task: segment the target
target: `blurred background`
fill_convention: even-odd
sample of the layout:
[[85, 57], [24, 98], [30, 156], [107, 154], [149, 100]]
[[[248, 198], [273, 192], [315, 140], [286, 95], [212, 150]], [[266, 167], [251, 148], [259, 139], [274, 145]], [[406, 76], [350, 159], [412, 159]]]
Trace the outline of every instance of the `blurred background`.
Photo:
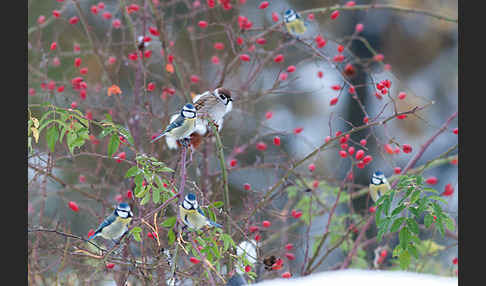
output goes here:
[[[149, 35], [146, 27], [154, 25], [151, 14], [137, 15], [131, 27], [123, 16], [118, 1], [103, 1], [105, 5], [96, 15], [90, 8], [99, 1], [77, 1], [91, 32], [99, 42], [95, 53], [80, 23], [73, 25], [68, 20], [79, 13], [72, 1], [30, 1], [28, 5], [28, 39], [29, 105], [48, 101], [58, 106], [69, 107], [75, 101], [79, 110], [92, 113], [94, 120], [101, 120], [109, 112], [115, 121], [129, 128], [140, 151], [155, 154], [174, 168], [177, 162], [178, 152], [168, 149], [163, 139], [157, 144], [148, 143], [151, 136], [167, 123], [167, 118], [183, 104], [191, 93], [200, 93], [216, 87], [223, 73], [224, 62], [233, 60], [234, 38], [232, 43], [218, 25], [210, 25], [203, 33], [197, 24], [201, 19], [213, 23], [234, 21], [238, 15], [245, 15], [258, 29], [273, 26], [272, 12], [283, 13], [288, 7], [300, 11], [346, 3], [346, 1], [269, 1], [271, 6], [263, 11], [257, 7], [262, 2], [249, 0], [229, 10], [208, 11], [205, 1], [180, 0], [162, 1], [167, 28], [168, 49], [182, 67], [183, 79], [167, 78], [165, 68], [168, 55], [161, 53], [163, 44], [154, 36], [147, 47], [152, 53], [143, 66], [127, 57], [134, 51], [134, 36]], [[390, 94], [395, 99], [399, 92], [407, 92], [407, 98], [397, 102], [399, 112], [434, 102], [425, 109], [402, 120], [392, 120], [384, 127], [375, 128], [373, 137], [368, 129], [350, 136], [353, 143], [368, 137], [368, 153], [373, 155], [373, 161], [363, 169], [353, 171], [355, 184], [366, 186], [373, 171], [380, 168], [387, 176], [392, 176], [395, 167], [403, 168], [420, 147], [458, 108], [458, 24], [425, 15], [383, 9], [343, 10], [336, 20], [331, 20], [328, 13], [316, 13], [302, 39], [311, 43], [318, 33], [329, 41], [322, 51], [332, 57], [339, 43], [348, 45], [344, 54], [354, 59], [371, 59], [374, 55], [361, 40], [348, 41], [358, 23], [365, 27], [360, 34], [376, 52], [384, 55], [383, 63], [391, 66], [391, 70], [384, 69], [382, 64], [371, 64], [365, 69], [358, 68], [351, 80], [370, 118], [385, 118], [393, 113], [390, 103], [380, 115], [389, 98], [377, 99], [373, 82], [389, 79], [392, 83]], [[327, 61], [314, 57], [302, 43], [297, 42], [278, 51], [286, 57], [284, 65], [268, 62], [249, 86], [244, 86], [254, 70], [252, 65], [239, 65], [226, 75], [224, 86], [231, 90], [235, 99], [232, 112], [227, 115], [221, 134], [226, 158], [235, 158], [239, 167], [269, 162], [286, 163], [299, 160], [324, 143], [324, 137], [363, 124], [364, 115], [356, 101], [344, 90], [337, 105], [329, 106], [329, 99], [338, 94], [330, 86], [343, 83], [335, 67]], [[134, 187], [132, 181], [123, 177], [129, 166], [109, 158], [84, 154], [71, 155], [58, 143], [52, 174], [64, 182], [65, 186], [53, 180], [46, 180], [45, 225], [63, 225], [71, 233], [84, 236], [109, 213], [108, 209]], [[229, 182], [232, 211], [236, 214], [241, 213], [279, 179], [280, 173], [271, 168], [249, 168], [230, 169]], [[337, 146], [320, 154], [298, 168], [299, 172], [313, 178], [327, 181], [332, 187], [345, 178], [352, 162], [340, 159]], [[39, 225], [38, 214], [41, 207], [43, 177], [36, 170], [46, 168], [47, 156], [45, 141], [42, 137], [29, 156], [28, 199], [29, 226]], [[449, 202], [443, 207], [457, 220], [458, 165], [445, 164], [426, 171], [424, 177], [436, 176], [439, 182], [434, 187], [441, 193], [447, 184], [451, 184], [456, 192], [444, 198]], [[453, 275], [452, 259], [457, 256], [457, 239], [424, 233], [424, 239], [432, 236], [437, 243], [447, 247], [421, 271], [446, 276]], [[394, 1], [355, 1], [357, 5], [377, 3], [427, 10], [454, 19], [458, 18], [457, 0], [430, 1], [398, 0]], [[437, 138], [416, 164], [421, 165], [445, 152], [457, 142], [457, 136], [451, 131], [458, 126], [456, 117], [445, 133]], [[80, 73], [73, 63], [76, 57], [82, 58], [82, 67], [88, 68], [88, 73], [83, 76], [88, 85], [86, 100], [70, 87], [71, 79]], [[265, 45], [248, 54], [261, 58], [290, 41], [278, 33], [271, 33]], [[78, 152], [106, 154], [107, 137], [89, 142]], [[412, 154], [401, 153], [390, 156], [383, 151], [383, 145], [390, 142], [412, 145]], [[193, 166], [188, 169], [189, 177], [198, 182], [201, 175], [199, 168], [205, 145], [196, 151]], [[341, 251], [334, 251], [318, 270], [329, 270], [347, 255]], [[276, 90], [272, 90], [279, 75], [289, 65], [296, 65], [296, 71]], [[291, 268], [300, 269], [304, 252], [304, 244], [294, 243], [296, 259], [289, 262]], [[371, 203], [365, 196], [353, 201], [353, 208], [358, 212], [366, 212]], [[320, 234], [328, 217], [325, 213], [314, 222], [310, 237]], [[303, 241], [301, 237], [305, 230], [303, 226], [288, 231], [289, 240]], [[106, 97], [106, 89], [113, 84], [120, 86], [123, 95]], [[278, 210], [285, 206], [288, 199], [281, 197], [272, 202], [272, 209]], [[40, 29], [31, 29], [38, 25], [39, 15], [45, 15], [51, 23]], [[219, 171], [218, 158], [212, 155], [209, 164], [212, 173]], [[272, 146], [272, 137], [264, 134], [279, 134], [282, 141], [281, 147]], [[68, 206], [67, 201], [76, 201], [83, 211], [73, 213]], [[99, 201], [72, 191], [71, 187], [95, 194]], [[266, 142], [268, 150], [262, 153], [253, 146], [258, 141]], [[156, 82], [156, 91], [147, 93], [143, 88], [149, 82]], [[143, 9], [150, 9], [149, 1], [125, 1], [138, 4]], [[223, 200], [215, 188], [207, 194], [216, 200]], [[283, 241], [273, 241], [265, 247], [278, 249]], [[63, 11], [59, 19], [50, 19], [54, 9]], [[135, 153], [125, 147], [127, 159], [134, 160]], [[58, 49], [54, 52], [48, 50], [52, 41], [57, 41]], [[308, 162], [317, 166], [311, 176], [307, 170]], [[261, 31], [243, 33], [245, 41]], [[371, 261], [376, 244], [366, 250]], [[336, 213], [345, 213], [350, 210], [341, 204]], [[105, 69], [97, 61], [96, 52], [104, 59]], [[213, 49], [216, 42], [224, 43], [224, 50]], [[235, 148], [248, 145], [242, 154], [235, 153]], [[246, 182], [251, 185], [251, 196], [243, 187]], [[270, 217], [260, 213], [255, 222]], [[55, 91], [61, 85], [67, 86], [63, 93]], [[191, 75], [197, 75], [199, 82], [190, 81]], [[390, 239], [381, 243], [393, 245], [396, 241]], [[49, 88], [50, 81], [55, 81], [56, 89]], [[215, 55], [221, 61], [216, 65], [212, 59]], [[294, 128], [302, 128], [302, 133], [294, 134]], [[266, 119], [266, 112], [273, 112], [272, 118]], [[109, 57], [115, 57], [117, 61], [111, 65]], [[113, 24], [118, 19], [122, 25]], [[245, 50], [252, 45], [245, 43]], [[450, 155], [457, 154], [456, 148]]]

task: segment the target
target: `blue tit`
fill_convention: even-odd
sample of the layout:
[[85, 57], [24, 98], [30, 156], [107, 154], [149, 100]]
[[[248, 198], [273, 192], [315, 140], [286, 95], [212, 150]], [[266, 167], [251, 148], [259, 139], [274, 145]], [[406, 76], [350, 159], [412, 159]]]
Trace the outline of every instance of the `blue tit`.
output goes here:
[[183, 145], [186, 146], [190, 136], [196, 128], [196, 109], [192, 103], [187, 103], [182, 109], [178, 117], [167, 126], [163, 132], [151, 141], [151, 144], [166, 135], [169, 134], [177, 140], [180, 140]]
[[[218, 88], [213, 91], [207, 91], [194, 97], [193, 102], [198, 114], [198, 121], [207, 120], [212, 120], [217, 126], [220, 131], [222, 124], [224, 116], [232, 110], [232, 102], [231, 93], [228, 89], [224, 88]], [[199, 121], [197, 125], [201, 124]]]
[[126, 203], [121, 203], [117, 205], [113, 213], [106, 218], [95, 231], [93, 235], [87, 240], [93, 239], [94, 237], [101, 236], [106, 239], [109, 239], [117, 243], [120, 238], [128, 231], [128, 226], [133, 216], [130, 206]]
[[303, 34], [306, 30], [307, 23], [302, 19], [301, 15], [296, 12], [295, 10], [291, 9], [287, 9], [284, 14], [284, 22], [287, 29], [289, 33], [298, 34], [298, 35]]
[[198, 230], [204, 226], [212, 226], [222, 228], [222, 225], [212, 221], [208, 218], [205, 215], [198, 205], [195, 194], [189, 192], [185, 197], [183, 203], [179, 206], [180, 212], [180, 216], [185, 225], [194, 230]]
[[375, 203], [379, 198], [381, 194], [382, 195], [389, 191], [391, 188], [389, 183], [384, 175], [384, 173], [380, 171], [375, 171], [377, 172], [374, 172], [371, 178], [369, 187], [370, 191], [370, 195]]

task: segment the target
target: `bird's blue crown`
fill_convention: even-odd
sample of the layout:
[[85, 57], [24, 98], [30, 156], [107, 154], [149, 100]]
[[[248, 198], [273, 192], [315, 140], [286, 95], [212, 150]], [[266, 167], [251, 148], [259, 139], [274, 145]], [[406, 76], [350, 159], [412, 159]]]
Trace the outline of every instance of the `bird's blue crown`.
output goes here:
[[285, 15], [290, 15], [295, 12], [294, 11], [293, 9], [288, 9], [285, 11]]
[[195, 194], [191, 193], [190, 192], [187, 196], [188, 200], [192, 200], [190, 201], [196, 200], [196, 198]]
[[184, 106], [189, 109], [194, 109], [194, 106], [190, 103], [189, 103]]
[[119, 208], [123, 209], [127, 209], [131, 207], [127, 204], [128, 203], [123, 202], [119, 204]]
[[375, 171], [374, 175], [376, 176], [380, 176], [385, 174], [381, 171]]

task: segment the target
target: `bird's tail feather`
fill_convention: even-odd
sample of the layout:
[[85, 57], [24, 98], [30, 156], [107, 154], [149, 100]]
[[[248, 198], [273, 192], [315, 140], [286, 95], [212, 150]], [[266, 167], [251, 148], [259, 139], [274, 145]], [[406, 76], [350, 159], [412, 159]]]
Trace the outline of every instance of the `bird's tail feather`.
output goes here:
[[164, 132], [162, 133], [155, 138], [150, 141], [150, 143], [152, 143], [158, 140], [167, 134], [167, 132]]
[[209, 221], [210, 225], [214, 226], [215, 227], [222, 228], [223, 226], [222, 225], [217, 223], [210, 220]]

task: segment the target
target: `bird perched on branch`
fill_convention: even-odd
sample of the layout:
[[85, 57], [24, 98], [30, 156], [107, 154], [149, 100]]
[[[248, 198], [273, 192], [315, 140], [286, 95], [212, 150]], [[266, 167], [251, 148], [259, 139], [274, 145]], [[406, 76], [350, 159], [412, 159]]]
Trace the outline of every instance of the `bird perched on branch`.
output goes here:
[[369, 188], [371, 197], [375, 203], [379, 198], [379, 197], [387, 192], [392, 188], [384, 175], [384, 173], [380, 171], [375, 171], [377, 172], [374, 172], [371, 178]]
[[222, 225], [215, 222], [206, 217], [204, 213], [200, 208], [196, 199], [196, 195], [192, 193], [188, 193], [185, 197], [183, 203], [179, 206], [181, 219], [186, 226], [192, 229], [197, 230], [205, 226], [222, 228]]
[[305, 33], [307, 24], [302, 18], [300, 14], [298, 14], [295, 10], [291, 9], [287, 9], [284, 14], [284, 22], [287, 29], [289, 33], [291, 33], [299, 35]]
[[207, 91], [194, 97], [193, 102], [196, 109], [198, 113], [198, 124], [204, 124], [204, 126], [207, 126], [207, 122], [203, 122], [209, 120], [218, 126], [218, 130], [220, 130], [222, 126], [223, 121], [223, 117], [232, 110], [232, 102], [231, 93], [228, 89], [220, 87], [222, 88], [217, 88], [213, 91]]
[[113, 213], [106, 218], [95, 231], [94, 234], [87, 240], [91, 240], [95, 237], [100, 236], [106, 239], [109, 239], [116, 243], [119, 243], [119, 239], [128, 231], [128, 226], [133, 216], [130, 206], [126, 203], [121, 203], [117, 205]]
[[192, 103], [187, 103], [182, 109], [178, 117], [173, 120], [165, 129], [162, 133], [155, 137], [151, 142], [152, 143], [158, 140], [164, 136], [169, 134], [177, 140], [179, 140], [183, 146], [187, 147], [189, 137], [194, 131], [196, 127], [196, 120], [197, 116], [196, 113], [196, 109]]

